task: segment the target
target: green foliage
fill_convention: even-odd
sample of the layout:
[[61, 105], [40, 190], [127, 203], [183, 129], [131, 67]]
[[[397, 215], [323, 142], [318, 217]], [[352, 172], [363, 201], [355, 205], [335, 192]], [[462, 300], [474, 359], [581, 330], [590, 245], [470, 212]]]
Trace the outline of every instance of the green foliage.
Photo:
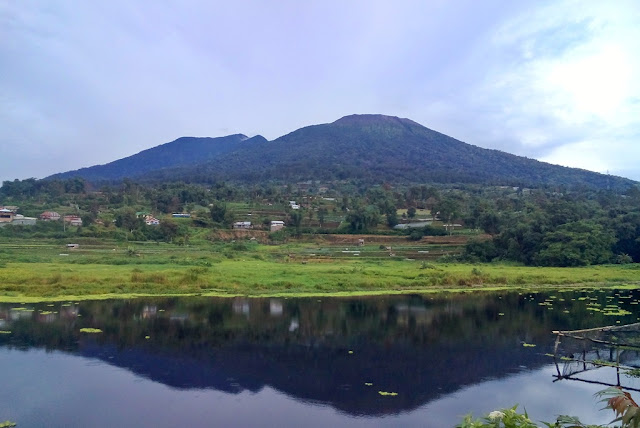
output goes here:
[[544, 266], [580, 266], [610, 262], [613, 255], [611, 248], [615, 241], [611, 232], [605, 231], [601, 225], [586, 221], [579, 221], [561, 225], [555, 231], [544, 234], [542, 242], [538, 253], [534, 258], [535, 263]]
[[[640, 409], [628, 392], [626, 392], [617, 387], [610, 387], [595, 394], [595, 397], [601, 399], [598, 401], [606, 403], [605, 409], [612, 409], [617, 417], [610, 424], [620, 422], [620, 428], [637, 428], [640, 424]], [[470, 415], [465, 416], [461, 424], [457, 425], [458, 428], [533, 428], [539, 426], [531, 421], [526, 412], [520, 413], [516, 412], [517, 406], [511, 408], [491, 412], [486, 416], [480, 419], [475, 419]], [[549, 428], [605, 428], [601, 425], [590, 425], [582, 423], [576, 416], [559, 415], [554, 423], [542, 422], [542, 424]]]
[[335, 181], [346, 180], [360, 180], [368, 184], [384, 182], [397, 184], [416, 183], [471, 183], [537, 186], [541, 185], [625, 189], [633, 185], [630, 180], [547, 164], [497, 151], [484, 149], [464, 143], [408, 120], [379, 115], [356, 115], [343, 118], [332, 123], [306, 127], [287, 134], [265, 145], [262, 137], [247, 138], [238, 134], [214, 139], [185, 137], [109, 164], [61, 174], [57, 177], [82, 176], [92, 182], [104, 180], [118, 180], [127, 177], [154, 183], [176, 181], [211, 184], [225, 180], [254, 184], [270, 180], [288, 183], [294, 183], [309, 180]]
[[460, 428], [537, 428], [537, 426], [528, 416], [526, 412], [522, 413], [516, 412], [517, 406], [514, 406], [513, 408], [490, 412], [488, 415], [481, 419], [473, 419], [471, 415], [465, 416], [463, 422], [456, 427]]
[[372, 204], [365, 207], [359, 206], [349, 212], [346, 217], [346, 220], [349, 226], [349, 230], [353, 232], [366, 232], [375, 228], [380, 220], [380, 214], [378, 208]]
[[424, 235], [422, 230], [418, 229], [413, 229], [415, 230], [412, 230], [408, 237], [408, 239], [413, 241], [417, 241], [421, 240]]
[[216, 202], [211, 205], [210, 211], [211, 219], [215, 222], [220, 224], [224, 226], [230, 226], [234, 221], [232, 212], [227, 209], [227, 204], [220, 202]]

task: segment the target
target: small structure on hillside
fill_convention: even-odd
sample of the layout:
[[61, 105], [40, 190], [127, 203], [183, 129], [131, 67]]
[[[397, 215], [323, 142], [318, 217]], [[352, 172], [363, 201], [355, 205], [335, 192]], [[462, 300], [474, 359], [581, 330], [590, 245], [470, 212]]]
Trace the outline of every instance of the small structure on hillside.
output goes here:
[[233, 224], [233, 229], [252, 229], [252, 223], [247, 221], [238, 221]]
[[54, 211], [46, 211], [41, 214], [40, 215], [40, 220], [45, 221], [56, 221], [60, 220], [61, 216], [60, 214]]
[[7, 208], [3, 208], [1, 209], [0, 210], [0, 223], [8, 223], [12, 222], [15, 216], [15, 211], [11, 210]]
[[79, 249], [79, 244], [75, 243], [68, 243], [67, 245], [66, 243], [66, 248], [70, 250], [71, 250]]
[[67, 223], [71, 225], [72, 226], [78, 226], [76, 227], [82, 226], [82, 220], [79, 216], [75, 215], [65, 215], [63, 219], [65, 223]]
[[156, 218], [150, 215], [145, 215], [144, 218], [145, 224], [148, 225], [155, 226], [160, 224], [160, 221]]
[[10, 223], [13, 225], [20, 225], [31, 226], [36, 224], [37, 219], [33, 217], [26, 217], [20, 214], [16, 214], [13, 219], [14, 220]]
[[284, 221], [271, 221], [270, 224], [270, 231], [273, 232], [283, 229], [285, 227], [284, 225]]

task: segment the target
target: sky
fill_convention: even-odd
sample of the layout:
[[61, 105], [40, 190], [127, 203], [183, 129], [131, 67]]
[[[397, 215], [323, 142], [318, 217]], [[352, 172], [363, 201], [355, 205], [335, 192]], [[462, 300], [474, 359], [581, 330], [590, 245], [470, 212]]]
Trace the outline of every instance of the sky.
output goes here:
[[640, 180], [640, 24], [640, 1], [504, 0], [337, 1], [333, 0], [226, 1], [206, 0], [95, 0], [0, 0], [0, 181], [36, 177], [109, 162], [184, 136], [262, 135], [271, 140], [304, 126], [332, 122], [345, 115], [372, 113], [404, 117], [468, 143], [553, 163]]

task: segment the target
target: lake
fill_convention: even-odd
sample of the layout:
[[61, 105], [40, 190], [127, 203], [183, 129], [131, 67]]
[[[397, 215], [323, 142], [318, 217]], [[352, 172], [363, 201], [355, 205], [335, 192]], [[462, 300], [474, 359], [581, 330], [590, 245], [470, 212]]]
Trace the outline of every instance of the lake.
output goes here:
[[[579, 415], [584, 423], [606, 423], [614, 419], [611, 412], [603, 410], [592, 394], [606, 387], [599, 383], [616, 383], [618, 375], [626, 386], [639, 388], [637, 380], [607, 367], [587, 371], [577, 376], [589, 382], [569, 380], [554, 381], [558, 370], [567, 370], [567, 363], [550, 358], [556, 337], [552, 330], [570, 330], [638, 322], [639, 290], [570, 290], [539, 293], [519, 292], [481, 292], [341, 298], [166, 298], [26, 304], [0, 303], [0, 421], [13, 420], [20, 427], [103, 427], [126, 426], [173, 427], [235, 426], [240, 427], [296, 426], [315, 427], [452, 427], [468, 412], [478, 416], [493, 410], [520, 404], [534, 420], [553, 421], [558, 414]], [[98, 333], [81, 332], [83, 328], [100, 329]]]

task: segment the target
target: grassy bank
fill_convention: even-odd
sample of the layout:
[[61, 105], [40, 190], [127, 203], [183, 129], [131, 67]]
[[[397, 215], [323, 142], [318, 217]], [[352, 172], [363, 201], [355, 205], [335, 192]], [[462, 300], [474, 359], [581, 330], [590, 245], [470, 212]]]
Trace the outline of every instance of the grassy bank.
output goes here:
[[[435, 247], [409, 247], [401, 257], [391, 256], [375, 245], [353, 249], [331, 246], [320, 246], [314, 243], [265, 246], [253, 242], [201, 245], [190, 247], [163, 245], [118, 246], [105, 243], [82, 244], [80, 250], [67, 250], [58, 243], [12, 242], [5, 245], [0, 253], [0, 300], [11, 301], [38, 299], [127, 297], [143, 295], [264, 295], [377, 294], [447, 290], [584, 286], [640, 286], [640, 265], [613, 265], [578, 268], [542, 268], [495, 264], [472, 265], [406, 257], [412, 254], [423, 255]], [[405, 251], [398, 246], [397, 253]]]

